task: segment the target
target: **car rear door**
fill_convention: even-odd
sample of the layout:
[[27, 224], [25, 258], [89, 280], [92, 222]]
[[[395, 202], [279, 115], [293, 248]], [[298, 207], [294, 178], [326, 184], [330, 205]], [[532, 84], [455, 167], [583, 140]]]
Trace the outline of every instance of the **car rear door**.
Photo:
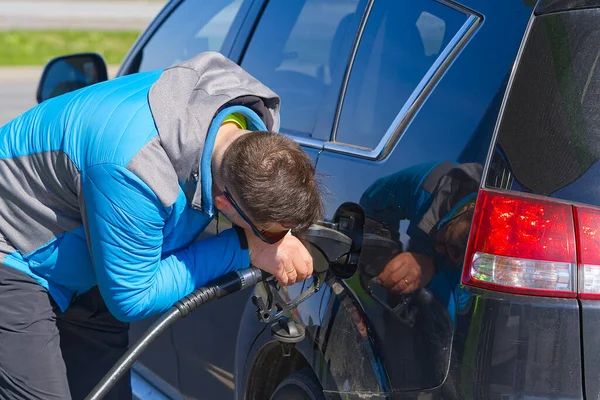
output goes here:
[[[529, 348], [519, 363], [526, 374], [505, 394], [541, 396], [556, 398], [600, 398], [600, 303], [600, 159], [600, 7], [599, 1], [541, 1], [538, 5], [512, 81], [499, 123], [486, 180], [486, 187], [539, 204], [546, 204], [545, 208], [560, 207], [565, 210], [565, 226], [571, 232], [558, 241], [564, 254], [569, 249], [569, 269], [562, 271], [560, 291], [553, 281], [556, 272], [551, 264], [531, 270], [512, 270], [511, 279], [492, 289], [546, 297], [564, 298], [565, 307], [559, 307], [545, 318], [540, 314], [537, 318], [521, 322], [521, 331], [529, 331]], [[559, 232], [560, 218], [548, 220], [544, 235], [546, 240]], [[535, 258], [542, 260], [552, 253], [555, 261], [560, 257], [555, 248], [547, 247], [546, 252]], [[481, 286], [475, 269], [470, 268], [471, 279], [476, 286]], [[534, 290], [542, 278], [548, 281], [544, 291]], [[547, 346], [534, 346], [539, 341]], [[551, 326], [552, 330], [543, 330], [544, 326]], [[532, 281], [534, 272], [539, 275]]]
[[[326, 182], [330, 194], [326, 207], [327, 218], [332, 219], [339, 206], [346, 202], [359, 203], [368, 188], [400, 172], [417, 175], [427, 166], [442, 161], [484, 163], [508, 75], [532, 10], [531, 5], [520, 2], [504, 2], [500, 5], [493, 2], [467, 1], [468, 7], [452, 2], [416, 1], [374, 1], [359, 33], [359, 43], [349, 68], [340, 106], [333, 122], [333, 132], [318, 160], [318, 171], [328, 178]], [[372, 391], [415, 392], [433, 390], [444, 382], [449, 368], [456, 304], [451, 292], [460, 281], [460, 271], [449, 274], [446, 289], [436, 293], [432, 303], [416, 301], [418, 309], [413, 326], [393, 308], [403, 302], [403, 297], [391, 294], [365, 276], [360, 266], [357, 273], [324, 297], [328, 303], [320, 332], [330, 345], [324, 346], [325, 365], [329, 365], [331, 381], [321, 381], [327, 391], [361, 392]], [[397, 221], [395, 199], [380, 199], [390, 202], [389, 210], [366, 226], [364, 238], [383, 235], [399, 242], [399, 249], [408, 247], [411, 238], [407, 231], [409, 221]], [[382, 253], [385, 249], [371, 248], [368, 254], [363, 250], [361, 265], [381, 272], [389, 258]], [[360, 363], [380, 377], [380, 387], [362, 387]], [[404, 180], [396, 193], [408, 197], [421, 182]], [[454, 398], [452, 383], [446, 380], [445, 398]], [[356, 337], [363, 338], [362, 345], [367, 350], [344, 353], [356, 348]], [[349, 331], [349, 320], [355, 327], [356, 335]], [[375, 354], [370, 358], [360, 359], [360, 354]]]

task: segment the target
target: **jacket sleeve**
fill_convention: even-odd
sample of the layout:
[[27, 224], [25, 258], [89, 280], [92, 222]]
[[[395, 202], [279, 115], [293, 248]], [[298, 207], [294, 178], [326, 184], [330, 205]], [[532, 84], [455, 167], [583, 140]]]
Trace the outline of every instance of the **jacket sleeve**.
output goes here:
[[172, 208], [165, 208], [150, 188], [134, 174], [123, 167], [111, 164], [102, 164], [87, 169], [82, 179], [84, 202], [84, 222], [99, 288], [110, 312], [121, 321], [135, 321], [165, 311], [178, 300], [209, 281], [229, 271], [250, 266], [248, 251], [241, 249], [239, 238], [233, 229], [222, 232], [219, 236], [196, 242], [188, 247], [162, 257], [163, 228]]
[[407, 220], [411, 221], [417, 218], [419, 211], [422, 206], [429, 198], [427, 193], [421, 189], [422, 182], [436, 164], [437, 163], [429, 163], [414, 166], [381, 178], [376, 181], [365, 191], [360, 200], [360, 204], [363, 208], [367, 217], [385, 224], [391, 229], [398, 231], [401, 220]]

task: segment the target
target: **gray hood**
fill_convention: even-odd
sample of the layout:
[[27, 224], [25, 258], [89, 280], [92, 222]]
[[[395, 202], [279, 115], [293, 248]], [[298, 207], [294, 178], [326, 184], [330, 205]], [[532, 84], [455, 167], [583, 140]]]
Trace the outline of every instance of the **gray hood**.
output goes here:
[[219, 53], [213, 52], [205, 52], [177, 65], [167, 68], [151, 88], [149, 94], [149, 104], [158, 132], [161, 144], [174, 167], [177, 176], [181, 182], [188, 182], [191, 176], [198, 176], [199, 163], [208, 131], [216, 114], [225, 107], [236, 105], [243, 105], [255, 111], [264, 122], [268, 130], [277, 131], [279, 127], [279, 113], [280, 99], [275, 93], [249, 74], [238, 65]]

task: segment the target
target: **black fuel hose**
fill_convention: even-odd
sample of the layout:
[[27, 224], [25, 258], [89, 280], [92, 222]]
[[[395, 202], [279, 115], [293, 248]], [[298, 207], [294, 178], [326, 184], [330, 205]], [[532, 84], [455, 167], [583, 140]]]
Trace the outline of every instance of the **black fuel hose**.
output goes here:
[[245, 288], [254, 286], [269, 275], [253, 267], [230, 272], [216, 279], [209, 284], [196, 290], [176, 303], [171, 309], [163, 314], [144, 334], [136, 343], [131, 346], [128, 350], [86, 397], [85, 400], [97, 400], [103, 398], [148, 347], [152, 343], [170, 326], [179, 319], [186, 316], [203, 304], [221, 298]]

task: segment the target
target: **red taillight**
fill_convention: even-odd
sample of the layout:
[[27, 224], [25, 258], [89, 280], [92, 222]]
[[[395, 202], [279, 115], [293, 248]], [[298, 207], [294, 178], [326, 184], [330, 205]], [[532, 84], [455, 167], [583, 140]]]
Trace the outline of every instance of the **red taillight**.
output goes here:
[[578, 259], [579, 265], [579, 297], [585, 299], [600, 299], [600, 211], [588, 208], [575, 207], [575, 212], [577, 224]]
[[479, 194], [471, 232], [462, 283], [469, 285], [516, 293], [565, 297], [576, 297], [577, 288], [575, 236], [572, 206], [564, 204], [490, 191], [482, 190]]

